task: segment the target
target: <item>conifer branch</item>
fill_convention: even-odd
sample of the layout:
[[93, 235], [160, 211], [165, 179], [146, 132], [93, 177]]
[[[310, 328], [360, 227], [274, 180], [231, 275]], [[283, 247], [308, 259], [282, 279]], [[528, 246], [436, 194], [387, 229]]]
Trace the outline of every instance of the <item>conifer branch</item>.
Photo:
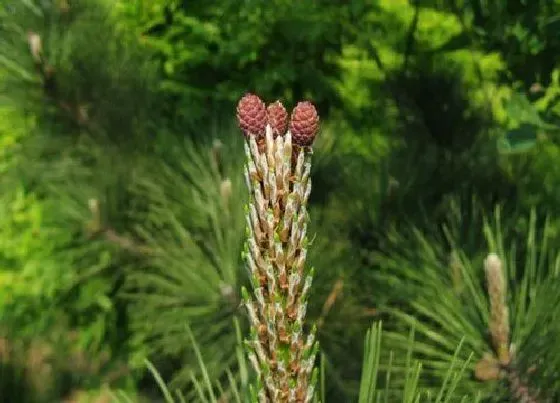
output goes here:
[[496, 380], [504, 378], [508, 381], [512, 397], [520, 403], [538, 403], [537, 393], [523, 380], [515, 365], [514, 349], [510, 342], [509, 310], [507, 306], [507, 292], [505, 284], [505, 276], [502, 266], [502, 261], [496, 254], [492, 253], [483, 261], [487, 280], [488, 292], [490, 303], [490, 316], [489, 329], [496, 356], [487, 354], [480, 360], [475, 369], [475, 375], [481, 380]]
[[117, 246], [121, 249], [141, 255], [147, 255], [153, 252], [149, 247], [137, 244], [134, 240], [120, 234], [112, 228], [107, 226], [102, 223], [99, 201], [96, 199], [90, 199], [88, 202], [88, 206], [91, 214], [91, 218], [87, 226], [88, 236], [92, 237], [97, 236], [102, 236], [107, 241]]
[[245, 149], [246, 153], [245, 180], [251, 196], [246, 212], [247, 228], [247, 240], [244, 254], [250, 274], [253, 296], [243, 289], [243, 299], [249, 315], [251, 327], [249, 359], [258, 375], [258, 383], [252, 399], [259, 402], [310, 402], [314, 395], [317, 373], [314, 364], [319, 345], [315, 340], [316, 328], [306, 335], [304, 329], [308, 295], [312, 283], [313, 271], [306, 274], [304, 269], [307, 252], [307, 203], [311, 189], [310, 173], [311, 169], [310, 147], [317, 132], [319, 120], [315, 108], [308, 102], [300, 102], [293, 111], [287, 132], [287, 112], [279, 101], [266, 107], [256, 95], [248, 94], [238, 104], [237, 114], [240, 126], [246, 137]]
[[52, 65], [48, 63], [43, 51], [42, 38], [39, 34], [29, 31], [27, 37], [30, 52], [37, 71], [40, 75], [42, 79], [44, 92], [47, 98], [53, 101], [56, 106], [65, 113], [77, 124], [84, 127], [89, 125], [88, 107], [84, 105], [74, 104], [60, 98], [55, 73], [55, 69]]

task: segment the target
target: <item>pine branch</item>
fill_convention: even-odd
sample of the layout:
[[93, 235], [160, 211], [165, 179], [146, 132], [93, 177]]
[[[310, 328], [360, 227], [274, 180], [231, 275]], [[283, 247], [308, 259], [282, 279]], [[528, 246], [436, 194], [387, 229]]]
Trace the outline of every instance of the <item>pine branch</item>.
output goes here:
[[293, 111], [289, 129], [286, 133], [287, 114], [281, 103], [277, 102], [269, 106], [268, 111], [258, 96], [247, 94], [238, 104], [238, 119], [247, 139], [245, 177], [251, 196], [246, 213], [248, 234], [245, 255], [255, 298], [250, 298], [247, 291], [243, 290], [244, 303], [248, 311], [251, 328], [249, 358], [259, 378], [252, 400], [262, 402], [311, 402], [314, 396], [317, 372], [313, 365], [319, 348], [315, 339], [316, 327], [305, 336], [304, 329], [308, 295], [313, 277], [313, 269], [306, 275], [304, 268], [307, 255], [307, 203], [311, 190], [310, 172], [311, 168], [310, 147], [318, 128], [318, 117], [314, 108], [310, 103], [300, 102]]
[[[172, 387], [182, 389], [188, 402], [194, 399], [192, 372], [196, 378], [200, 373], [183, 325], [187, 322], [205, 358], [210, 378], [227, 382], [227, 371], [230, 367], [236, 381], [240, 375], [236, 370], [235, 334], [229, 325], [232, 319], [241, 313], [239, 289], [245, 284], [241, 256], [245, 226], [243, 208], [246, 198], [241, 175], [234, 174], [241, 169], [243, 155], [234, 151], [242, 141], [225, 130], [217, 134], [218, 138], [198, 145], [187, 139], [167, 139], [164, 150], [165, 158], [159, 155], [143, 159], [137, 167], [140, 173], [129, 183], [134, 199], [142, 201], [126, 213], [134, 225], [126, 235], [118, 232], [111, 239], [128, 247], [132, 240], [132, 248], [142, 253], [135, 267], [128, 271], [125, 297], [131, 301], [131, 325], [148, 351], [148, 355], [165, 377], [170, 377]], [[111, 227], [109, 220], [108, 225], [102, 225], [103, 231]]]
[[[500, 209], [494, 215], [494, 224], [487, 218], [482, 230], [487, 240], [487, 248], [496, 252], [485, 256], [485, 265], [479, 255], [470, 258], [456, 245], [461, 244], [461, 238], [450, 238], [445, 242], [426, 237], [417, 231], [417, 242], [407, 244], [402, 237], [394, 237], [399, 246], [409, 245], [401, 252], [379, 256], [377, 262], [381, 267], [379, 278], [384, 283], [389, 282], [402, 297], [400, 309], [389, 309], [390, 313], [404, 323], [417, 328], [420, 339], [414, 350], [422, 358], [424, 370], [419, 383], [424, 387], [429, 387], [433, 379], [444, 379], [443, 366], [451, 362], [454, 347], [463, 336], [466, 349], [459, 358], [466, 361], [466, 352], [474, 351], [474, 359], [458, 387], [462, 393], [481, 392], [487, 397], [503, 397], [513, 401], [542, 402], [555, 401], [558, 396], [557, 381], [552, 374], [560, 368], [554, 340], [560, 332], [558, 323], [560, 291], [552, 286], [559, 277], [556, 268], [559, 252], [550, 241], [551, 233], [546, 223], [538, 233], [535, 215], [531, 215], [529, 230], [522, 250], [513, 244], [507, 249], [507, 239], [514, 239], [518, 234], [506, 232], [500, 220]], [[405, 338], [397, 329], [386, 332], [390, 347], [401, 352]], [[450, 271], [447, 245], [451, 245], [453, 266]], [[464, 215], [459, 213], [455, 218], [462, 220]], [[396, 361], [397, 366], [404, 365], [402, 361]], [[523, 262], [523, 266], [518, 268], [518, 262]]]

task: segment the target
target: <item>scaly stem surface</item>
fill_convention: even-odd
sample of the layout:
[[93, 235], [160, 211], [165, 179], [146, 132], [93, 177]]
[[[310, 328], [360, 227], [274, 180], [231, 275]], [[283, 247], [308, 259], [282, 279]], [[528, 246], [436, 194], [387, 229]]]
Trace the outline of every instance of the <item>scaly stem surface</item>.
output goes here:
[[265, 137], [258, 144], [254, 136], [248, 136], [245, 146], [246, 156], [245, 176], [250, 195], [246, 213], [247, 225], [247, 238], [245, 257], [251, 279], [253, 297], [244, 289], [243, 296], [250, 317], [251, 333], [248, 343], [250, 348], [249, 357], [258, 375], [258, 384], [253, 396], [258, 402], [310, 402], [313, 396], [317, 373], [313, 368], [318, 346], [315, 337], [315, 329], [306, 335], [303, 330], [308, 294], [312, 282], [313, 270], [308, 273], [304, 270], [307, 253], [307, 232], [308, 214], [306, 206], [311, 191], [310, 170], [310, 151], [293, 145], [290, 130], [284, 135], [274, 136], [271, 126], [267, 124]]

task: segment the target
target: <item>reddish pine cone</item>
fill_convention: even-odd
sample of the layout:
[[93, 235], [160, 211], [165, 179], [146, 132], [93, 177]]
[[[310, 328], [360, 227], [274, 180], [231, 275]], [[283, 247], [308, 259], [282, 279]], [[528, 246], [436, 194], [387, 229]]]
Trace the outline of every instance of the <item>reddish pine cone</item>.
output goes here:
[[300, 146], [311, 146], [319, 128], [319, 117], [315, 108], [311, 102], [305, 101], [297, 104], [292, 113], [289, 127], [294, 143]]
[[288, 114], [284, 106], [280, 101], [276, 101], [267, 107], [268, 118], [268, 122], [272, 129], [275, 137], [278, 135], [284, 135], [287, 129], [288, 119]]
[[249, 93], [242, 97], [237, 106], [237, 117], [239, 126], [246, 136], [255, 135], [258, 137], [264, 136], [267, 122], [267, 111], [264, 102], [256, 95]]

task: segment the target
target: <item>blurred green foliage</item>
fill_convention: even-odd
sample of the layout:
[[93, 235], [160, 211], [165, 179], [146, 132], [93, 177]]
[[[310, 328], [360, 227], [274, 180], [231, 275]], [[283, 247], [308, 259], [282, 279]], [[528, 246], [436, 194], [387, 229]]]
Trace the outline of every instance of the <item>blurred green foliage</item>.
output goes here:
[[[196, 381], [206, 372], [223, 385], [237, 384], [237, 335], [231, 319], [238, 317], [241, 331], [246, 329], [237, 293], [246, 279], [240, 256], [244, 236], [241, 134], [233, 125], [235, 103], [247, 91], [256, 92], [268, 102], [281, 98], [288, 108], [303, 98], [314, 101], [322, 118], [322, 130], [315, 147], [311, 209], [313, 241], [309, 258], [317, 273], [309, 309], [310, 321], [318, 324], [326, 375], [325, 392], [330, 401], [352, 401], [359, 396], [364, 336], [373, 319], [384, 318], [397, 355], [409, 330], [389, 312], [407, 312], [414, 323], [421, 317], [420, 342], [426, 342], [437, 321], [454, 314], [470, 326], [465, 345], [480, 355], [483, 337], [475, 305], [438, 291], [450, 285], [439, 273], [449, 268], [449, 256], [458, 252], [477, 277], [481, 259], [490, 249], [483, 232], [499, 204], [504, 218], [498, 235], [518, 245], [512, 253], [519, 262], [530, 262], [543, 240], [529, 236], [546, 228], [546, 242], [553, 245], [559, 237], [560, 122], [559, 1], [477, 0], [237, 1], [192, 2], [176, 0], [30, 0], [2, 2], [0, 17], [0, 330], [11, 330], [5, 336], [29, 343], [65, 339], [89, 357], [108, 359], [79, 379], [65, 381], [66, 366], [55, 367], [65, 388], [52, 390], [60, 395], [106, 383], [111, 387], [132, 386], [145, 394], [157, 387], [143, 363], [147, 356], [184, 396], [196, 396]], [[556, 328], [543, 325], [541, 345], [534, 337], [520, 338], [519, 349], [550, 349]], [[447, 368], [461, 335], [445, 333], [445, 346], [440, 368]], [[426, 351], [414, 350], [428, 367], [421, 385], [438, 387]], [[457, 390], [497, 390], [470, 380], [472, 362]], [[448, 305], [436, 318], [412, 314], [426, 304]], [[555, 318], [540, 301], [528, 315], [543, 321]], [[205, 359], [203, 372], [191, 347], [188, 325]], [[123, 365], [124, 377], [107, 381], [108, 373]], [[545, 384], [551, 374], [543, 372], [534, 384]], [[524, 366], [531, 367], [530, 356], [520, 354]], [[67, 361], [70, 347], [55, 355]]]
[[[169, 2], [163, 7], [152, 6], [151, 10], [141, 22], [143, 29], [143, 42], [156, 53], [156, 58], [160, 61], [163, 78], [160, 86], [170, 97], [168, 116], [177, 123], [200, 124], [215, 114], [230, 113], [231, 106], [245, 91], [255, 91], [267, 98], [279, 97], [291, 104], [302, 98], [311, 96], [326, 116], [331, 107], [342, 104], [335, 86], [340, 70], [336, 59], [345, 41], [352, 41], [355, 35], [351, 22], [367, 9], [365, 5], [347, 7], [332, 1], [302, 1], [295, 3], [283, 0], [271, 2], [254, 1], [242, 2], [228, 0], [215, 3]], [[150, 2], [137, 2], [136, 6], [128, 6], [128, 15], [138, 8], [145, 9]]]

